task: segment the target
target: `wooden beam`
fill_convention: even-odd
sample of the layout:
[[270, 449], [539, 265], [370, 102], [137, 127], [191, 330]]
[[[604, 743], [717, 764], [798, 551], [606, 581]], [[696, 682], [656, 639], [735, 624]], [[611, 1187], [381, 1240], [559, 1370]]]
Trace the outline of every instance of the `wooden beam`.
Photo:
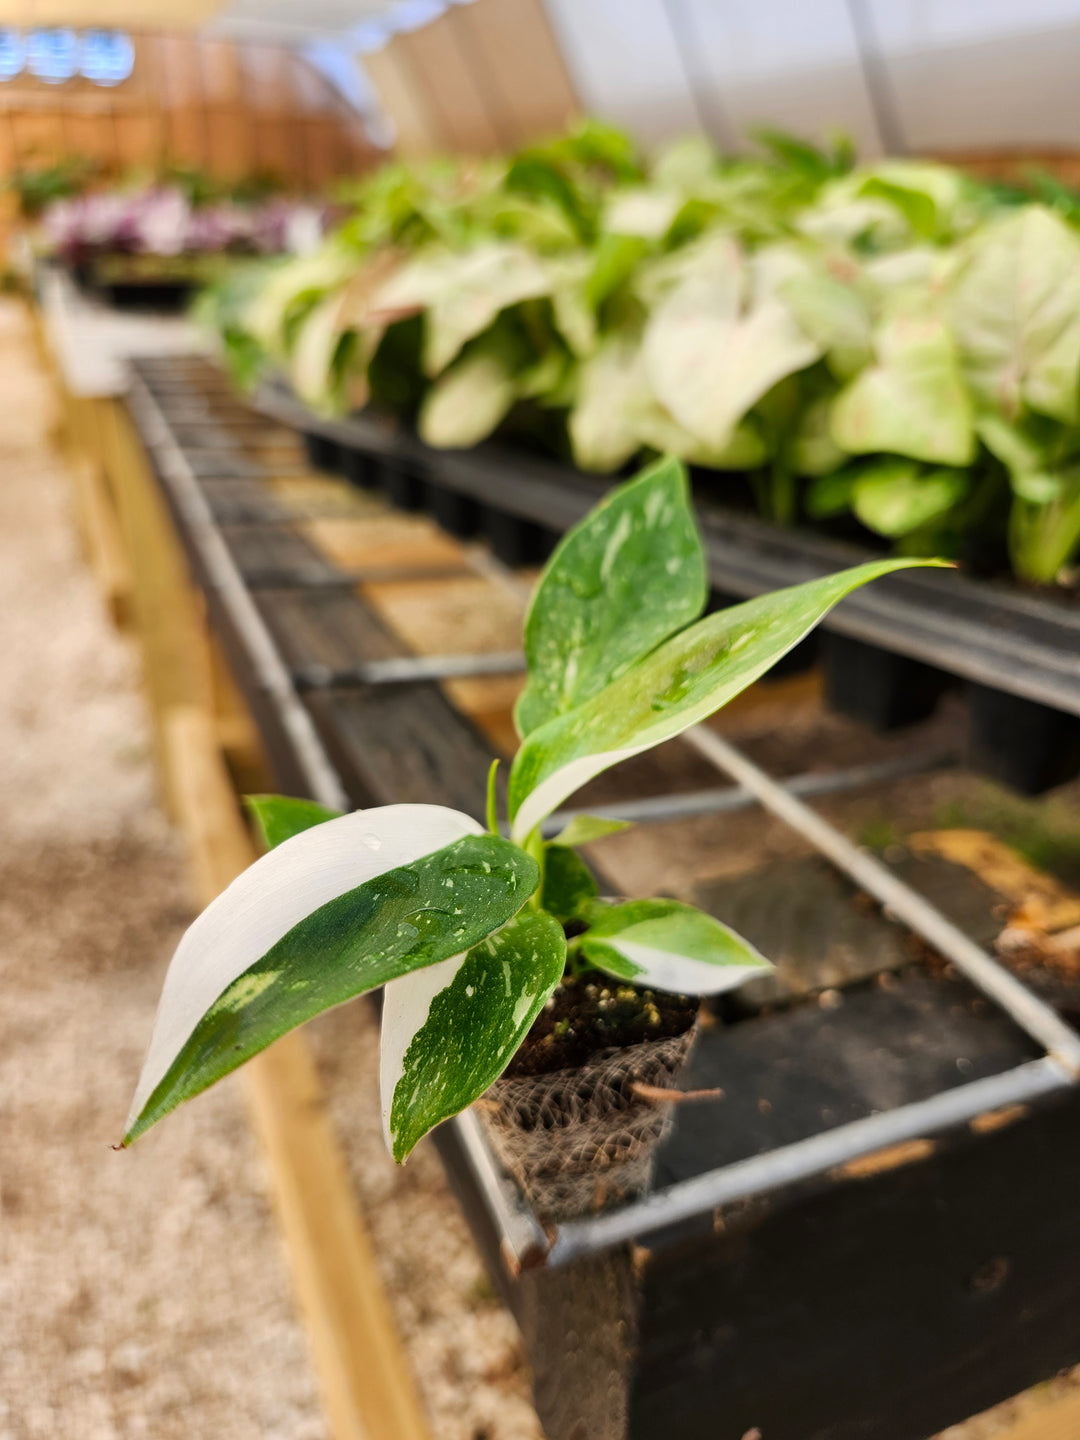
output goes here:
[[1019, 1418], [992, 1432], [992, 1440], [1076, 1440], [1080, 1433], [1080, 1390], [1075, 1390], [1066, 1396], [1039, 1404], [1031, 1391], [1032, 1407], [1024, 1406], [1024, 1412]]
[[131, 618], [133, 577], [121, 536], [118, 519], [104, 474], [99, 464], [85, 456], [74, 456], [68, 461], [83, 540], [89, 565], [97, 580], [109, 616], [116, 628], [125, 629]]
[[398, 155], [412, 158], [428, 155], [450, 147], [449, 137], [444, 133], [438, 116], [415, 71], [408, 56], [395, 38], [382, 50], [366, 55], [363, 60], [364, 69], [378, 96], [382, 109], [394, 127], [394, 149]]

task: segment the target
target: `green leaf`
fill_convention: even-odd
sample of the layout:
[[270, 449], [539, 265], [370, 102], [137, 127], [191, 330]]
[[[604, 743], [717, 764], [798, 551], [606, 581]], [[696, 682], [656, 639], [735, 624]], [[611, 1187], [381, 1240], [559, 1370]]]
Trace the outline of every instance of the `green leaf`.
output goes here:
[[595, 250], [590, 271], [585, 286], [585, 299], [594, 312], [631, 274], [646, 251], [645, 241], [634, 234], [610, 234], [602, 237]]
[[[533, 858], [501, 838], [479, 833], [475, 822], [441, 807], [404, 805], [359, 812], [309, 828], [260, 858], [221, 894], [186, 933], [169, 969], [149, 1054], [139, 1083], [124, 1143], [128, 1144], [168, 1112], [241, 1065], [281, 1035], [319, 1013], [407, 973], [437, 963], [476, 944], [511, 918], [535, 890], [540, 872]], [[455, 834], [460, 837], [430, 852], [431, 838]], [[404, 855], [407, 864], [386, 863]]]
[[438, 448], [464, 448], [473, 446], [490, 435], [509, 411], [517, 396], [517, 380], [501, 356], [480, 347], [460, 358], [440, 375], [425, 396], [418, 419], [420, 437], [428, 444]]
[[385, 990], [380, 1065], [380, 1083], [387, 1141], [395, 1160], [404, 1161], [420, 1138], [436, 1125], [465, 1109], [494, 1083], [514, 1055], [563, 974], [567, 945], [559, 922], [543, 912], [525, 912], [469, 952], [389, 984]]
[[998, 414], [988, 414], [979, 418], [976, 428], [980, 438], [986, 446], [1008, 470], [1013, 491], [1018, 497], [1036, 504], [1048, 504], [1057, 499], [1062, 492], [1063, 482], [1051, 452], [1062, 437], [1055, 423], [1041, 416], [1028, 416], [1014, 424]]
[[545, 568], [531, 601], [525, 625], [524, 640], [529, 679], [514, 712], [520, 734], [526, 735], [552, 718], [583, 704], [645, 654], [702, 611], [707, 593], [704, 554], [691, 508], [685, 471], [677, 461], [665, 460], [613, 490], [559, 544]]
[[545, 848], [545, 860], [541, 907], [561, 921], [568, 921], [581, 915], [585, 908], [598, 894], [598, 885], [589, 867], [573, 849], [560, 844], [548, 844]]
[[585, 845], [615, 833], [619, 833], [632, 827], [632, 822], [580, 814], [573, 817], [560, 833], [553, 838], [551, 843], [558, 846], [573, 847]]
[[812, 519], [823, 519], [844, 513], [851, 508], [857, 472], [852, 466], [842, 470], [814, 478], [806, 493], [806, 512]]
[[956, 169], [943, 165], [918, 161], [890, 160], [875, 166], [862, 183], [860, 189], [862, 195], [887, 201], [901, 212], [916, 235], [929, 240], [939, 240], [954, 227], [964, 194], [964, 179]]
[[787, 457], [795, 473], [808, 476], [829, 476], [850, 458], [834, 441], [831, 431], [831, 410], [835, 396], [827, 393], [808, 403], [800, 416], [787, 448]]
[[714, 994], [729, 990], [773, 967], [745, 940], [713, 917], [676, 900], [648, 899], [598, 909], [588, 931], [577, 941], [581, 954], [595, 967], [633, 984], [679, 994]]
[[1039, 205], [1029, 205], [973, 236], [950, 296], [950, 318], [967, 379], [978, 400], [990, 410], [1001, 410], [1008, 418], [1017, 419], [1023, 405], [1067, 423], [1080, 422], [1080, 236], [1058, 216]]
[[583, 704], [547, 722], [527, 735], [512, 765], [509, 789], [509, 811], [516, 839], [525, 836], [585, 782], [617, 762], [658, 745], [715, 712], [762, 675], [848, 593], [871, 580], [908, 566], [935, 562], [897, 559], [870, 563], [760, 597], [709, 616], [664, 643]]
[[879, 534], [890, 537], [898, 537], [911, 533], [945, 514], [966, 496], [970, 488], [970, 477], [967, 471], [943, 468], [928, 470], [914, 462], [898, 459], [885, 459], [862, 469], [853, 482], [852, 499], [854, 512], [864, 525]]
[[859, 454], [883, 451], [936, 463], [961, 466], [972, 463], [975, 445], [971, 405], [957, 366], [954, 348], [944, 321], [934, 314], [895, 308], [876, 333], [877, 361], [842, 391], [833, 404], [831, 428], [834, 441], [849, 453]]
[[245, 796], [243, 801], [254, 821], [266, 849], [273, 849], [284, 841], [314, 826], [339, 817], [340, 813], [306, 799], [269, 794]]
[[1009, 519], [1008, 542], [1014, 569], [1021, 578], [1040, 584], [1052, 584], [1060, 579], [1062, 569], [1075, 559], [1080, 542], [1080, 466], [1073, 465], [1058, 472], [1059, 491], [1051, 502], [1031, 503], [1018, 495], [1014, 500]]

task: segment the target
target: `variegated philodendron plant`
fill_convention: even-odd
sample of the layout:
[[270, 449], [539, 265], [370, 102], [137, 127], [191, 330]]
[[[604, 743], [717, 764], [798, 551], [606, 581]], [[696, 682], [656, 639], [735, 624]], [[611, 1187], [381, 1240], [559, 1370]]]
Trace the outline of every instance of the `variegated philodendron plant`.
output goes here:
[[495, 812], [493, 767], [486, 829], [469, 815], [436, 805], [402, 803], [339, 816], [308, 801], [261, 796], [250, 803], [269, 849], [201, 914], [183, 937], [167, 974], [149, 1051], [138, 1083], [124, 1144], [305, 1020], [366, 991], [384, 986], [381, 1063], [383, 1117], [388, 1147], [400, 1162], [429, 1129], [468, 1106], [499, 1078], [571, 961], [629, 983], [677, 993], [714, 994], [737, 985], [769, 963], [721, 922], [673, 899], [607, 903], [575, 848], [620, 826], [600, 819], [576, 819], [551, 842], [541, 837], [542, 822], [586, 781], [619, 761], [660, 744], [708, 717], [767, 671], [845, 595], [870, 580], [918, 561], [885, 559], [776, 592], [700, 618], [707, 596], [706, 563], [681, 464], [667, 459], [612, 492], [560, 543], [542, 575], [525, 623], [528, 681], [515, 709], [521, 742], [508, 779], [509, 838], [503, 838]]

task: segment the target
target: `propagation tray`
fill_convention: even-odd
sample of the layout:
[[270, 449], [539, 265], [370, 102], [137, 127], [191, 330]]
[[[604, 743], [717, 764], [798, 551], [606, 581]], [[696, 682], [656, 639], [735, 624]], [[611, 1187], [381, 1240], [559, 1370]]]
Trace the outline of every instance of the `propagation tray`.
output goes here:
[[[492, 1273], [519, 1319], [533, 1363], [537, 1406], [550, 1440], [737, 1440], [756, 1426], [771, 1440], [916, 1440], [1051, 1375], [1080, 1356], [1080, 1147], [1076, 1147], [1080, 1037], [1053, 1010], [902, 880], [809, 809], [799, 796], [859, 786], [875, 777], [864, 767], [777, 783], [708, 727], [687, 735], [696, 753], [736, 784], [673, 794], [625, 794], [608, 808], [649, 821], [759, 804], [794, 828], [828, 861], [952, 966], [901, 965], [885, 984], [852, 983], [839, 1009], [801, 1003], [704, 1028], [683, 1084], [723, 1091], [715, 1101], [680, 1105], [650, 1193], [624, 1206], [546, 1229], [498, 1167], [471, 1112], [439, 1128], [435, 1138]], [[262, 733], [281, 788], [337, 808], [422, 799], [481, 813], [490, 745], [446, 697], [439, 679], [515, 671], [520, 653], [409, 657], [363, 598], [357, 583], [398, 573], [391, 564], [348, 574], [317, 551], [268, 481], [297, 461], [286, 431], [257, 425], [205, 361], [139, 360], [128, 402], [218, 633]], [[590, 503], [580, 486], [559, 489], [558, 526], [570, 524]], [[490, 484], [478, 457], [437, 457], [442, 465]], [[533, 514], [552, 525], [552, 484], [537, 480]], [[465, 551], [469, 566], [513, 583], [484, 551]], [[888, 622], [889, 605], [864, 607], [845, 626]], [[895, 775], [933, 762], [915, 755], [888, 770]], [[721, 542], [708, 527], [711, 557]]]

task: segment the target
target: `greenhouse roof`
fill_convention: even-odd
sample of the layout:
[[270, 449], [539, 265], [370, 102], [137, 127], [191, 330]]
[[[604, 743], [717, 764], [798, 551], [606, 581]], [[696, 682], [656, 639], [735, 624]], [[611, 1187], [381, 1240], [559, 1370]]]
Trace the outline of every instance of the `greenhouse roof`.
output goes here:
[[448, 7], [444, 0], [0, 0], [0, 24], [27, 26], [113, 26], [134, 29], [206, 28], [219, 36], [297, 43], [332, 37], [350, 37], [363, 48], [374, 48], [395, 29], [410, 29], [427, 22]]

